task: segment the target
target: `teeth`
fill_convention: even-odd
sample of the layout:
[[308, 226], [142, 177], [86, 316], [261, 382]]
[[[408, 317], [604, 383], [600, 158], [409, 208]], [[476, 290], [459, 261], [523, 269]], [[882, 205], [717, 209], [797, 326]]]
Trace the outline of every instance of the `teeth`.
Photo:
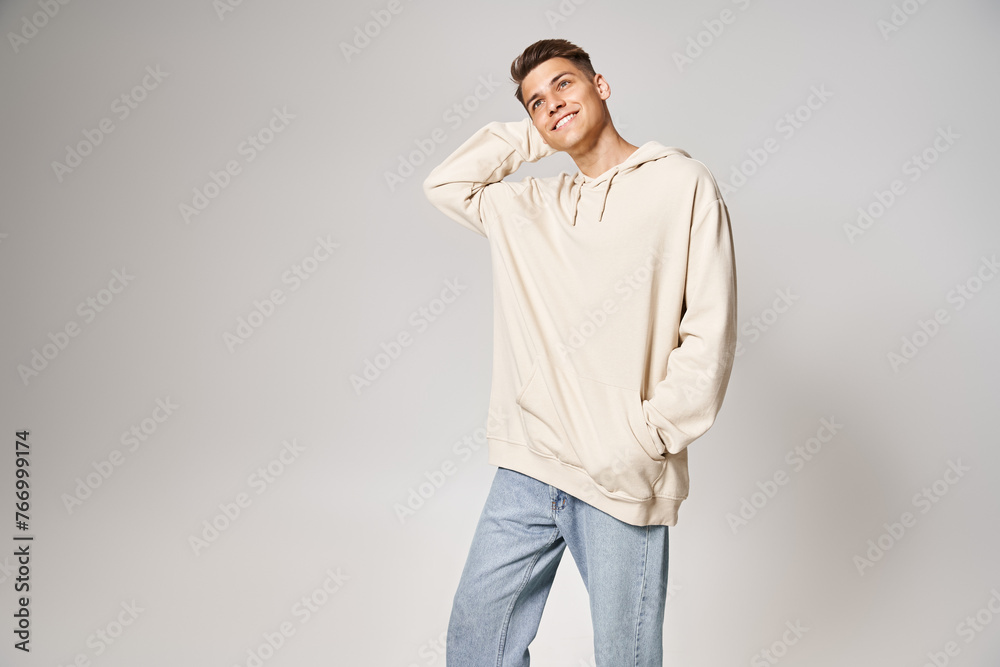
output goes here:
[[562, 119], [556, 124], [555, 129], [559, 128], [574, 117], [576, 114], [574, 113], [567, 116]]

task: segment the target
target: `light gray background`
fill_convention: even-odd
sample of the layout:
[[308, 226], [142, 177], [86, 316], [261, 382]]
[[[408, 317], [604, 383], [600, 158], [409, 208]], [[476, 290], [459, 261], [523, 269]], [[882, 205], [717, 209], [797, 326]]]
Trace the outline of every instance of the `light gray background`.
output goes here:
[[[670, 590], [664, 637], [667, 666], [763, 665], [761, 651], [773, 646], [787, 665], [922, 665], [953, 640], [952, 665], [992, 667], [1000, 653], [1000, 622], [986, 604], [1000, 587], [996, 424], [1000, 279], [974, 283], [983, 258], [996, 258], [998, 4], [986, 0], [879, 2], [415, 2], [409, 0], [349, 62], [341, 47], [389, 4], [245, 1], [223, 13], [209, 2], [74, 1], [25, 29], [42, 5], [20, 0], [0, 3], [3, 215], [0, 231], [3, 330], [0, 464], [2, 665], [243, 665], [284, 622], [295, 631], [263, 665], [440, 666], [450, 603], [492, 475], [483, 440], [491, 368], [492, 298], [488, 243], [431, 208], [419, 187], [429, 169], [487, 121], [523, 118], [508, 78], [511, 59], [537, 38], [562, 36], [583, 46], [613, 87], [610, 108], [621, 135], [636, 145], [652, 139], [688, 150], [725, 183], [770, 136], [780, 148], [728, 200], [737, 254], [741, 351], [718, 422], [690, 448], [691, 492], [671, 533]], [[532, 650], [533, 664], [572, 667], [593, 664], [586, 591], [567, 551]], [[13, 433], [31, 429], [32, 653], [13, 650]], [[286, 298], [245, 343], [230, 351], [223, 337], [275, 288]], [[243, 169], [188, 225], [178, 210], [231, 159]], [[853, 244], [844, 229], [897, 178], [907, 189]], [[108, 117], [115, 129], [60, 182], [51, 166]], [[252, 503], [198, 554], [188, 541], [242, 492]], [[294, 292], [281, 275], [312, 254], [319, 236], [340, 247]], [[916, 520], [878, 561], [859, 573], [858, 557], [908, 510]], [[403, 332], [413, 338], [362, 392], [349, 379]], [[81, 330], [25, 383], [17, 370], [71, 321]], [[393, 190], [385, 178], [438, 127], [447, 138]], [[295, 116], [250, 163], [237, 147], [269, 123], [275, 107]], [[135, 278], [89, 323], [77, 309], [123, 269]], [[735, 532], [729, 516], [781, 470], [788, 481]], [[167, 75], [124, 120], [112, 110], [113, 101], [142, 83], [148, 66]], [[959, 136], [915, 182], [903, 164], [932, 146], [940, 128]], [[817, 434], [824, 417], [842, 425], [800, 471], [785, 456]], [[117, 449], [124, 460], [71, 512], [64, 500]], [[468, 287], [423, 331], [409, 317], [433, 305], [450, 279]], [[913, 499], [958, 461], [967, 469], [926, 512]], [[143, 611], [108, 646], [97, 639], [132, 601]], [[577, 170], [561, 153], [522, 170], [525, 175]], [[142, 420], [153, 433], [133, 452], [119, 438]], [[887, 357], [916, 336], [920, 351], [895, 370]], [[878, 26], [905, 5], [913, 15], [886, 37]], [[704, 51], [681, 69], [674, 60], [700, 33]], [[281, 473], [258, 494], [250, 475], [269, 464]], [[776, 124], [795, 110], [809, 118], [788, 138]], [[979, 291], [959, 309], [948, 293], [969, 280]], [[917, 332], [940, 308], [948, 319], [926, 340]], [[311, 594], [323, 602], [305, 622], [294, 605]], [[423, 490], [423, 504], [402, 522], [396, 509]], [[288, 465], [274, 463], [287, 439], [302, 449]], [[151, 422], [159, 398], [179, 406], [161, 423]], [[992, 621], [970, 637], [959, 625], [977, 614]], [[817, 109], [802, 110], [815, 86], [832, 94]], [[706, 26], [728, 9], [734, 19], [712, 38]], [[809, 629], [783, 650], [786, 622]], [[770, 312], [779, 290], [795, 298], [784, 313]], [[471, 109], [457, 126], [446, 113], [457, 103]], [[480, 76], [500, 86], [476, 101]], [[327, 595], [328, 570], [339, 576], [339, 589]], [[10, 33], [33, 34], [15, 49]]]

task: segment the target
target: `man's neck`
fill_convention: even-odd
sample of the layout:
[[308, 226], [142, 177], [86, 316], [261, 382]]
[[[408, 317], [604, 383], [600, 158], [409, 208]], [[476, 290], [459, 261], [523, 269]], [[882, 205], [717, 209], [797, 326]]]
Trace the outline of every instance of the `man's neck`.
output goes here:
[[623, 162], [638, 148], [622, 138], [610, 123], [594, 141], [581, 145], [576, 146], [574, 151], [569, 153], [576, 164], [581, 173], [588, 177], [595, 177]]

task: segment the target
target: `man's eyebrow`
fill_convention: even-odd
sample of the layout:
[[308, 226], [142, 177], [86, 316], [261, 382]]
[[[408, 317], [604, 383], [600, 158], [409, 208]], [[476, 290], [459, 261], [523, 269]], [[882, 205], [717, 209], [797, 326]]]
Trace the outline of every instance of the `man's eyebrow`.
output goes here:
[[[550, 80], [549, 85], [550, 86], [556, 82], [560, 78], [564, 76], [573, 73], [570, 71], [565, 71], [560, 73], [555, 76]], [[525, 104], [526, 107], [530, 105], [540, 94], [539, 92], [535, 92], [527, 101]]]

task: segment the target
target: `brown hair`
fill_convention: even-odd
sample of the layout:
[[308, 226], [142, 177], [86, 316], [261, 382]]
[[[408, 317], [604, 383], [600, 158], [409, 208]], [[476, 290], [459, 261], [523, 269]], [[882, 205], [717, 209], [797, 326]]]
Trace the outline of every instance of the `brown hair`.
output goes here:
[[525, 77], [536, 67], [547, 60], [558, 57], [566, 58], [585, 75], [592, 78], [596, 75], [588, 53], [578, 46], [564, 39], [546, 39], [537, 41], [529, 46], [511, 64], [511, 77], [517, 88], [514, 94], [523, 106], [525, 105], [521, 85]]

